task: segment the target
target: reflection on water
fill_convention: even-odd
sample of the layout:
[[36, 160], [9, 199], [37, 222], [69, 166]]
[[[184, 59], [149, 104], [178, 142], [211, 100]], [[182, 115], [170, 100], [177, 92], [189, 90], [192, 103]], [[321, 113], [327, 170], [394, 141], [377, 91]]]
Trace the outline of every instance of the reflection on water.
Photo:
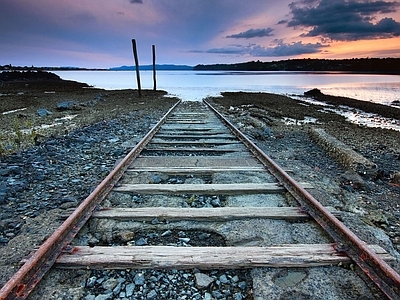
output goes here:
[[368, 113], [355, 109], [347, 107], [341, 107], [340, 109], [324, 108], [325, 111], [331, 111], [337, 113], [346, 117], [350, 122], [363, 126], [380, 128], [391, 129], [398, 131], [400, 131], [400, 120], [386, 118], [379, 116], [375, 114]]
[[[367, 113], [358, 109], [353, 108], [345, 106], [340, 106], [339, 109], [333, 105], [310, 98], [306, 97], [292, 97], [304, 102], [313, 104], [318, 105], [322, 107], [321, 112], [333, 112], [343, 116], [348, 120], [353, 123], [358, 124], [362, 126], [383, 128], [388, 129], [392, 129], [400, 132], [400, 119], [395, 119], [385, 118], [371, 113]], [[400, 108], [399, 110], [399, 116], [400, 114]], [[396, 107], [392, 109], [397, 109]]]
[[[200, 100], [208, 96], [217, 96], [224, 91], [266, 92], [289, 95], [303, 95], [305, 91], [315, 88], [320, 89], [323, 93], [354, 98], [361, 100], [387, 104], [400, 100], [400, 76], [393, 75], [346, 74], [337, 72], [327, 73], [293, 72], [243, 72], [189, 71], [158, 71], [157, 76], [157, 88], [165, 91], [184, 100]], [[80, 81], [100, 88], [111, 89], [118, 89], [137, 88], [135, 71], [56, 71], [58, 75], [65, 79]], [[142, 88], [147, 89], [153, 89], [152, 71], [140, 71]]]
[[[235, 72], [213, 71], [157, 71], [157, 89], [168, 91], [170, 96], [175, 96], [186, 101], [199, 101], [209, 96], [220, 96], [223, 91], [236, 92], [240, 91], [247, 92], [264, 92], [288, 95], [303, 95], [305, 91], [318, 87], [324, 94], [354, 98], [360, 100], [390, 105], [396, 101], [400, 101], [400, 75], [348, 74], [337, 72], [324, 73], [312, 72]], [[134, 71], [58, 71], [54, 72], [64, 79], [74, 80], [87, 83], [96, 87], [107, 89], [126, 89], [137, 88], [136, 81], [136, 75]], [[385, 120], [362, 112], [346, 109], [338, 113], [344, 114], [349, 119], [356, 123], [368, 126], [376, 126], [400, 130], [399, 120]], [[141, 71], [141, 83], [143, 89], [153, 89], [152, 71]], [[400, 109], [393, 105], [393, 109]]]

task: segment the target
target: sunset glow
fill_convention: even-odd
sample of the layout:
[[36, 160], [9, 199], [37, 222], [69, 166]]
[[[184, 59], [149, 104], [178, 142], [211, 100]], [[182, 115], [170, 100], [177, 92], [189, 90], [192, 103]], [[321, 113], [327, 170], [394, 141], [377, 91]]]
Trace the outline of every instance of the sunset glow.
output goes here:
[[107, 67], [132, 64], [131, 39], [136, 38], [142, 64], [151, 64], [151, 45], [156, 44], [159, 64], [185, 64], [189, 65], [240, 62], [252, 60], [270, 61], [297, 58], [323, 58], [400, 57], [400, 1], [338, 0], [280, 1], [256, 0], [249, 2], [237, 0], [194, 0], [189, 3], [185, 0], [121, 0], [117, 1], [99, 0], [87, 0], [78, 2], [42, 0], [31, 1], [19, 0], [0, 0], [0, 46], [2, 50], [0, 64], [48, 66]]

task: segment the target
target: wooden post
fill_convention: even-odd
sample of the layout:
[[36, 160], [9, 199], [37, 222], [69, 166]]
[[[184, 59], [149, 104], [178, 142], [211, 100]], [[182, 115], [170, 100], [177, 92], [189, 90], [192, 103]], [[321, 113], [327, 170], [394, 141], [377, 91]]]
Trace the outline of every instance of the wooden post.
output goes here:
[[137, 53], [136, 40], [134, 39], [132, 39], [132, 43], [134, 58], [136, 70], [136, 74], [137, 80], [138, 89], [139, 97], [142, 97], [141, 88], [140, 78], [139, 67], [138, 55]]
[[156, 91], [156, 58], [155, 45], [152, 45], [153, 64], [153, 90]]

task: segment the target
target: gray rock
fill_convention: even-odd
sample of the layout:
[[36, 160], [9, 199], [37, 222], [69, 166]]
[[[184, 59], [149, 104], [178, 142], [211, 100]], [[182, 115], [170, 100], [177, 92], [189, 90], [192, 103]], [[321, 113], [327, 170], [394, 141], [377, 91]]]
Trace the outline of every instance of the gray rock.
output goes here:
[[94, 277], [90, 277], [87, 281], [87, 282], [86, 286], [89, 287], [93, 287], [95, 285], [97, 278], [93, 276]]
[[245, 290], [247, 287], [247, 285], [245, 281], [242, 281], [238, 283], [238, 287], [243, 290]]
[[211, 205], [214, 207], [220, 207], [221, 205], [221, 203], [219, 197], [216, 198], [211, 200]]
[[229, 282], [229, 281], [226, 275], [224, 274], [220, 276], [219, 279], [221, 283], [226, 284]]
[[152, 175], [151, 178], [150, 183], [157, 184], [161, 183], [162, 180], [160, 176], [156, 174]]
[[[164, 232], [160, 235], [163, 237], [171, 234], [173, 232], [170, 230], [168, 230]], [[400, 216], [400, 213], [399, 214]]]
[[211, 234], [206, 233], [202, 233], [199, 235], [199, 239], [202, 240], [206, 240], [210, 238]]
[[147, 295], [147, 299], [156, 299], [157, 295], [157, 292], [155, 290], [151, 290]]
[[47, 109], [40, 108], [42, 109], [38, 109], [37, 112], [38, 116], [43, 117], [47, 116], [52, 114], [52, 112], [47, 110]]
[[133, 295], [135, 288], [136, 287], [134, 283], [129, 283], [131, 284], [126, 285], [125, 291], [126, 297], [129, 297]]
[[196, 273], [195, 275], [196, 283], [196, 287], [200, 289], [204, 289], [208, 287], [214, 280], [213, 278], [203, 273]]
[[120, 281], [115, 288], [113, 290], [113, 294], [116, 295], [120, 293], [122, 288], [122, 284]]
[[145, 277], [143, 273], [137, 273], [134, 278], [134, 281], [135, 285], [139, 285], [140, 286], [144, 285], [145, 281]]
[[8, 241], [10, 240], [4, 237], [0, 236], [0, 243], [4, 243], [3, 244], [10, 242]]
[[179, 241], [186, 243], [188, 243], [190, 240], [190, 238], [179, 238]]
[[65, 101], [57, 103], [57, 110], [61, 111], [66, 110], [74, 110], [78, 109], [78, 106], [76, 102], [74, 101]]
[[145, 238], [141, 238], [135, 242], [135, 245], [138, 246], [143, 246], [148, 244], [146, 239]]
[[107, 142], [111, 143], [115, 143], [119, 141], [119, 138], [112, 138], [107, 140], [109, 141]]
[[101, 294], [95, 297], [95, 300], [106, 300], [111, 299], [113, 298], [113, 294], [111, 293], [107, 293], [109, 294]]
[[224, 296], [221, 292], [217, 291], [213, 291], [212, 294], [213, 297], [217, 299], [222, 299]]
[[275, 279], [275, 284], [279, 286], [288, 287], [290, 287], [298, 285], [307, 275], [304, 271], [290, 271], [290, 270], [283, 276], [279, 277]]
[[118, 280], [114, 278], [111, 278], [109, 279], [104, 282], [103, 281], [102, 287], [106, 290], [112, 290], [117, 286], [118, 282]]
[[211, 300], [212, 299], [212, 295], [206, 292], [203, 297], [203, 300]]

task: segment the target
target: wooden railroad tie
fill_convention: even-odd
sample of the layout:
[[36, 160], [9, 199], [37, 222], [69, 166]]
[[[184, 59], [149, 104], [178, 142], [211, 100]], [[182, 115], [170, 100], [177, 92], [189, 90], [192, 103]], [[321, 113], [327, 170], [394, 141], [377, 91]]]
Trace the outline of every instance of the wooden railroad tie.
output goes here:
[[[304, 267], [327, 266], [342, 263], [350, 263], [351, 259], [335, 250], [333, 244], [293, 244], [265, 247], [183, 247], [161, 246], [116, 246], [110, 247], [98, 246], [94, 247], [78, 246], [73, 247], [69, 253], [64, 253], [59, 256], [55, 265], [60, 268], [123, 269], [221, 269], [267, 267], [281, 268], [286, 267]], [[393, 257], [378, 245], [369, 245], [370, 248], [386, 261], [394, 261]]]
[[[187, 220], [196, 221], [225, 221], [241, 219], [247, 219], [264, 218], [269, 219], [304, 220], [311, 218], [307, 213], [301, 211], [301, 207], [231, 207], [209, 208], [183, 208], [149, 207], [147, 208], [106, 208], [102, 210], [94, 212], [92, 218], [103, 218], [116, 219], [122, 221], [150, 221], [156, 218], [160, 220], [177, 221]], [[332, 207], [326, 208], [338, 217], [339, 213]]]
[[[209, 194], [222, 195], [249, 194], [278, 193], [286, 190], [284, 187], [276, 183], [250, 183], [242, 184], [238, 183], [236, 184], [122, 184], [119, 186], [114, 188], [113, 191], [122, 192], [128, 192], [142, 194]], [[302, 183], [303, 188], [312, 188], [312, 186], [306, 183]]]

